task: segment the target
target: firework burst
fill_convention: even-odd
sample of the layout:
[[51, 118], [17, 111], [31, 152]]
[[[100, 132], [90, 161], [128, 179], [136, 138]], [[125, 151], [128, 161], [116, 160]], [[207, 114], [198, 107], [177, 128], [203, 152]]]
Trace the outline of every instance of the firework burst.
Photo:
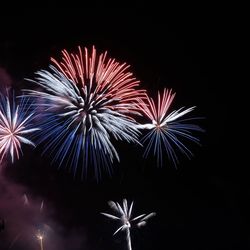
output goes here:
[[69, 164], [75, 175], [79, 161], [82, 166], [82, 175], [86, 170], [90, 162], [94, 167], [95, 174], [98, 178], [101, 172], [101, 167], [105, 166], [106, 170], [110, 171], [111, 164], [115, 157], [119, 162], [119, 156], [111, 140], [124, 140], [128, 142], [138, 143], [137, 139], [139, 132], [133, 116], [138, 114], [138, 101], [144, 94], [144, 90], [137, 90], [139, 83], [128, 70], [129, 65], [117, 63], [115, 59], [109, 59], [106, 52], [98, 56], [94, 47], [90, 56], [88, 50], [78, 47], [78, 53], [70, 54], [65, 50], [62, 51], [62, 59], [58, 61], [52, 58], [52, 62], [54, 66], [51, 65], [49, 70], [42, 70], [37, 72], [34, 83], [42, 88], [42, 90], [29, 90], [28, 94], [39, 99], [38, 105], [44, 107], [44, 111], [41, 117], [41, 125], [42, 129], [40, 142], [46, 142], [45, 151], [53, 154], [54, 160], [59, 160], [59, 167], [64, 163]]
[[0, 93], [0, 164], [6, 155], [10, 155], [12, 163], [14, 162], [15, 158], [19, 159], [20, 155], [22, 152], [22, 147], [21, 149], [22, 144], [28, 144], [32, 146], [35, 146], [33, 142], [28, 138], [33, 132], [38, 131], [38, 128], [34, 128], [32, 122], [34, 118], [34, 112], [30, 112], [30, 107], [29, 100], [24, 97], [19, 98], [19, 104], [16, 105], [15, 97], [11, 98], [8, 96], [4, 96]]
[[118, 215], [114, 215], [106, 213], [100, 213], [103, 215], [113, 220], [119, 221], [121, 222], [121, 226], [115, 231], [113, 235], [117, 234], [120, 231], [125, 231], [126, 233], [126, 238], [127, 242], [128, 250], [132, 250], [130, 231], [133, 226], [139, 227], [147, 225], [146, 224], [148, 219], [156, 215], [154, 212], [147, 215], [146, 214], [142, 214], [133, 218], [132, 219], [133, 201], [128, 207], [128, 203], [126, 199], [125, 200], [124, 198], [122, 206], [118, 202], [110, 201], [109, 204], [110, 208]]
[[151, 119], [151, 123], [144, 124], [142, 125], [138, 125], [138, 128], [148, 130], [150, 131], [142, 138], [142, 143], [147, 145], [143, 156], [147, 157], [152, 150], [157, 159], [157, 165], [161, 166], [163, 161], [163, 152], [166, 152], [168, 157], [173, 163], [176, 166], [178, 162], [178, 158], [175, 150], [177, 149], [189, 158], [192, 156], [192, 152], [186, 147], [182, 141], [182, 139], [186, 139], [194, 142], [199, 144], [199, 139], [198, 139], [192, 135], [192, 132], [197, 131], [203, 131], [199, 126], [189, 123], [193, 120], [198, 118], [182, 118], [187, 114], [194, 110], [196, 107], [191, 107], [186, 109], [183, 107], [177, 110], [170, 112], [169, 113], [169, 109], [174, 99], [175, 95], [172, 90], [164, 89], [162, 96], [158, 91], [158, 100], [157, 105], [154, 100], [146, 95], [145, 99], [141, 100], [140, 104], [141, 112], [143, 112], [147, 118]]

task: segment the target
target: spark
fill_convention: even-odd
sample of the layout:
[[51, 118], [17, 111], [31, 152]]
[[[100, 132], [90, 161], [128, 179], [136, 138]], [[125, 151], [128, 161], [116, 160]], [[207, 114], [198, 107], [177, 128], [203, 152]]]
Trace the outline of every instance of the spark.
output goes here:
[[26, 194], [24, 194], [23, 197], [24, 205], [27, 206], [29, 205], [29, 200]]

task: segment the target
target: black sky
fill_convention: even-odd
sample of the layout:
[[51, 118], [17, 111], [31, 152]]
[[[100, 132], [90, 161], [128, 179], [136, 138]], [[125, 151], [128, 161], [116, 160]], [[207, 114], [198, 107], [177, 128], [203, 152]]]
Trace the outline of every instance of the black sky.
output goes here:
[[[135, 213], [156, 211], [157, 216], [151, 220], [145, 228], [133, 232], [132, 242], [135, 249], [193, 249], [248, 249], [250, 245], [249, 240], [249, 209], [250, 191], [245, 166], [237, 162], [233, 145], [232, 122], [229, 118], [233, 110], [230, 101], [232, 91], [229, 82], [231, 74], [229, 65], [234, 57], [230, 18], [226, 18], [220, 11], [201, 10], [197, 12], [178, 11], [174, 13], [170, 10], [163, 11], [135, 9], [104, 9], [100, 10], [79, 8], [43, 12], [31, 10], [18, 15], [10, 14], [1, 18], [0, 43], [0, 67], [5, 70], [12, 79], [15, 88], [21, 88], [26, 85], [22, 78], [32, 77], [34, 71], [47, 67], [51, 56], [58, 57], [62, 49], [74, 50], [78, 45], [89, 46], [95, 45], [98, 51], [108, 50], [110, 56], [131, 65], [131, 69], [142, 84], [153, 96], [165, 87], [173, 88], [177, 93], [174, 107], [197, 105], [196, 115], [206, 117], [200, 123], [207, 132], [200, 135], [202, 147], [190, 145], [195, 155], [190, 161], [184, 158], [176, 171], [167, 161], [163, 168], [157, 168], [152, 159], [142, 160], [142, 150], [132, 145], [122, 144], [117, 145], [122, 163], [114, 165], [114, 173], [112, 177], [106, 177], [98, 184], [93, 179], [81, 180], [62, 170], [58, 171], [55, 166], [50, 166], [48, 156], [41, 157], [39, 148], [33, 151], [29, 148], [24, 148], [24, 156], [13, 166], [9, 164], [4, 170], [4, 175], [9, 181], [26, 189], [35, 200], [42, 199], [48, 204], [47, 209], [53, 208], [53, 215], [49, 214], [45, 219], [61, 232], [55, 232], [57, 241], [70, 237], [63, 247], [71, 242], [80, 240], [81, 248], [72, 245], [64, 249], [124, 249], [124, 236], [111, 237], [116, 226], [99, 215], [103, 211], [109, 211], [107, 200], [120, 201], [124, 198], [135, 201]], [[4, 233], [0, 231], [0, 249], [4, 249], [8, 244]], [[24, 249], [17, 244], [12, 250]], [[5, 202], [2, 195], [0, 203]], [[47, 246], [46, 250], [53, 249]]]

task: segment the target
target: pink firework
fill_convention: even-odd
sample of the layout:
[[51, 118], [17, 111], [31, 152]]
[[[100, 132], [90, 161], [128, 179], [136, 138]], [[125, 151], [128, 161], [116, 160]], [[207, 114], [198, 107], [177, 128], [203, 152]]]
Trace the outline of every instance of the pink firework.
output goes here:
[[22, 151], [22, 144], [27, 144], [35, 146], [33, 142], [29, 138], [32, 133], [38, 130], [38, 128], [33, 128], [32, 121], [34, 117], [34, 113], [30, 111], [30, 106], [27, 99], [25, 97], [21, 97], [18, 105], [15, 104], [15, 99], [11, 100], [8, 96], [4, 96], [0, 94], [0, 164], [6, 155], [10, 155], [12, 163], [16, 157], [18, 160]]

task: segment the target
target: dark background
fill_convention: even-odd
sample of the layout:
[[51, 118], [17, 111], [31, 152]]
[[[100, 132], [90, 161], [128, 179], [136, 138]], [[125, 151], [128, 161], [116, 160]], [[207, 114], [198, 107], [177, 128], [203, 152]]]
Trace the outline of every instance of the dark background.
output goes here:
[[[115, 163], [113, 177], [104, 176], [98, 184], [94, 179], [82, 180], [63, 170], [59, 170], [49, 164], [49, 156], [40, 157], [41, 150], [39, 147], [34, 150], [24, 147], [24, 156], [12, 166], [7, 166], [1, 174], [11, 182], [25, 187], [33, 198], [40, 197], [53, 209], [53, 221], [57, 223], [56, 229], [60, 228], [60, 237], [68, 238], [68, 232], [76, 232], [78, 238], [84, 238], [84, 242], [80, 243], [81, 247], [68, 246], [64, 245], [65, 249], [125, 249], [124, 234], [111, 236], [117, 226], [98, 213], [109, 210], [107, 200], [120, 201], [124, 198], [135, 201], [135, 214], [154, 211], [158, 214], [151, 220], [145, 228], [132, 230], [133, 249], [248, 249], [250, 244], [249, 227], [249, 207], [250, 194], [246, 164], [242, 164], [235, 155], [239, 147], [233, 143], [237, 128], [236, 115], [232, 103], [237, 101], [236, 92], [233, 101], [231, 95], [234, 91], [230, 82], [232, 75], [231, 64], [234, 60], [235, 37], [233, 31], [233, 19], [219, 11], [203, 8], [199, 11], [177, 11], [173, 13], [171, 9], [145, 11], [141, 8], [131, 9], [104, 9], [100, 10], [79, 8], [49, 11], [39, 11], [31, 10], [18, 15], [7, 14], [1, 17], [0, 46], [0, 65], [11, 77], [13, 86], [18, 89], [25, 86], [24, 78], [31, 77], [35, 71], [47, 67], [51, 56], [58, 58], [61, 50], [65, 48], [72, 51], [79, 45], [90, 47], [94, 44], [99, 52], [108, 51], [110, 56], [121, 62], [127, 62], [137, 78], [141, 80], [141, 86], [147, 89], [152, 96], [165, 87], [172, 88], [177, 92], [173, 108], [197, 106], [195, 114], [206, 118], [198, 123], [207, 131], [203, 134], [197, 134], [201, 139], [201, 147], [189, 143], [195, 156], [190, 160], [182, 158], [177, 170], [167, 161], [162, 168], [158, 169], [152, 157], [146, 160], [142, 158], [143, 149], [123, 143], [116, 144], [121, 160], [120, 164]], [[8, 249], [9, 239], [6, 235], [8, 223], [4, 232], [0, 232], [0, 249]], [[45, 250], [51, 249], [52, 239], [45, 244]], [[18, 241], [12, 249], [24, 249]], [[0, 197], [0, 203], [6, 202]]]

